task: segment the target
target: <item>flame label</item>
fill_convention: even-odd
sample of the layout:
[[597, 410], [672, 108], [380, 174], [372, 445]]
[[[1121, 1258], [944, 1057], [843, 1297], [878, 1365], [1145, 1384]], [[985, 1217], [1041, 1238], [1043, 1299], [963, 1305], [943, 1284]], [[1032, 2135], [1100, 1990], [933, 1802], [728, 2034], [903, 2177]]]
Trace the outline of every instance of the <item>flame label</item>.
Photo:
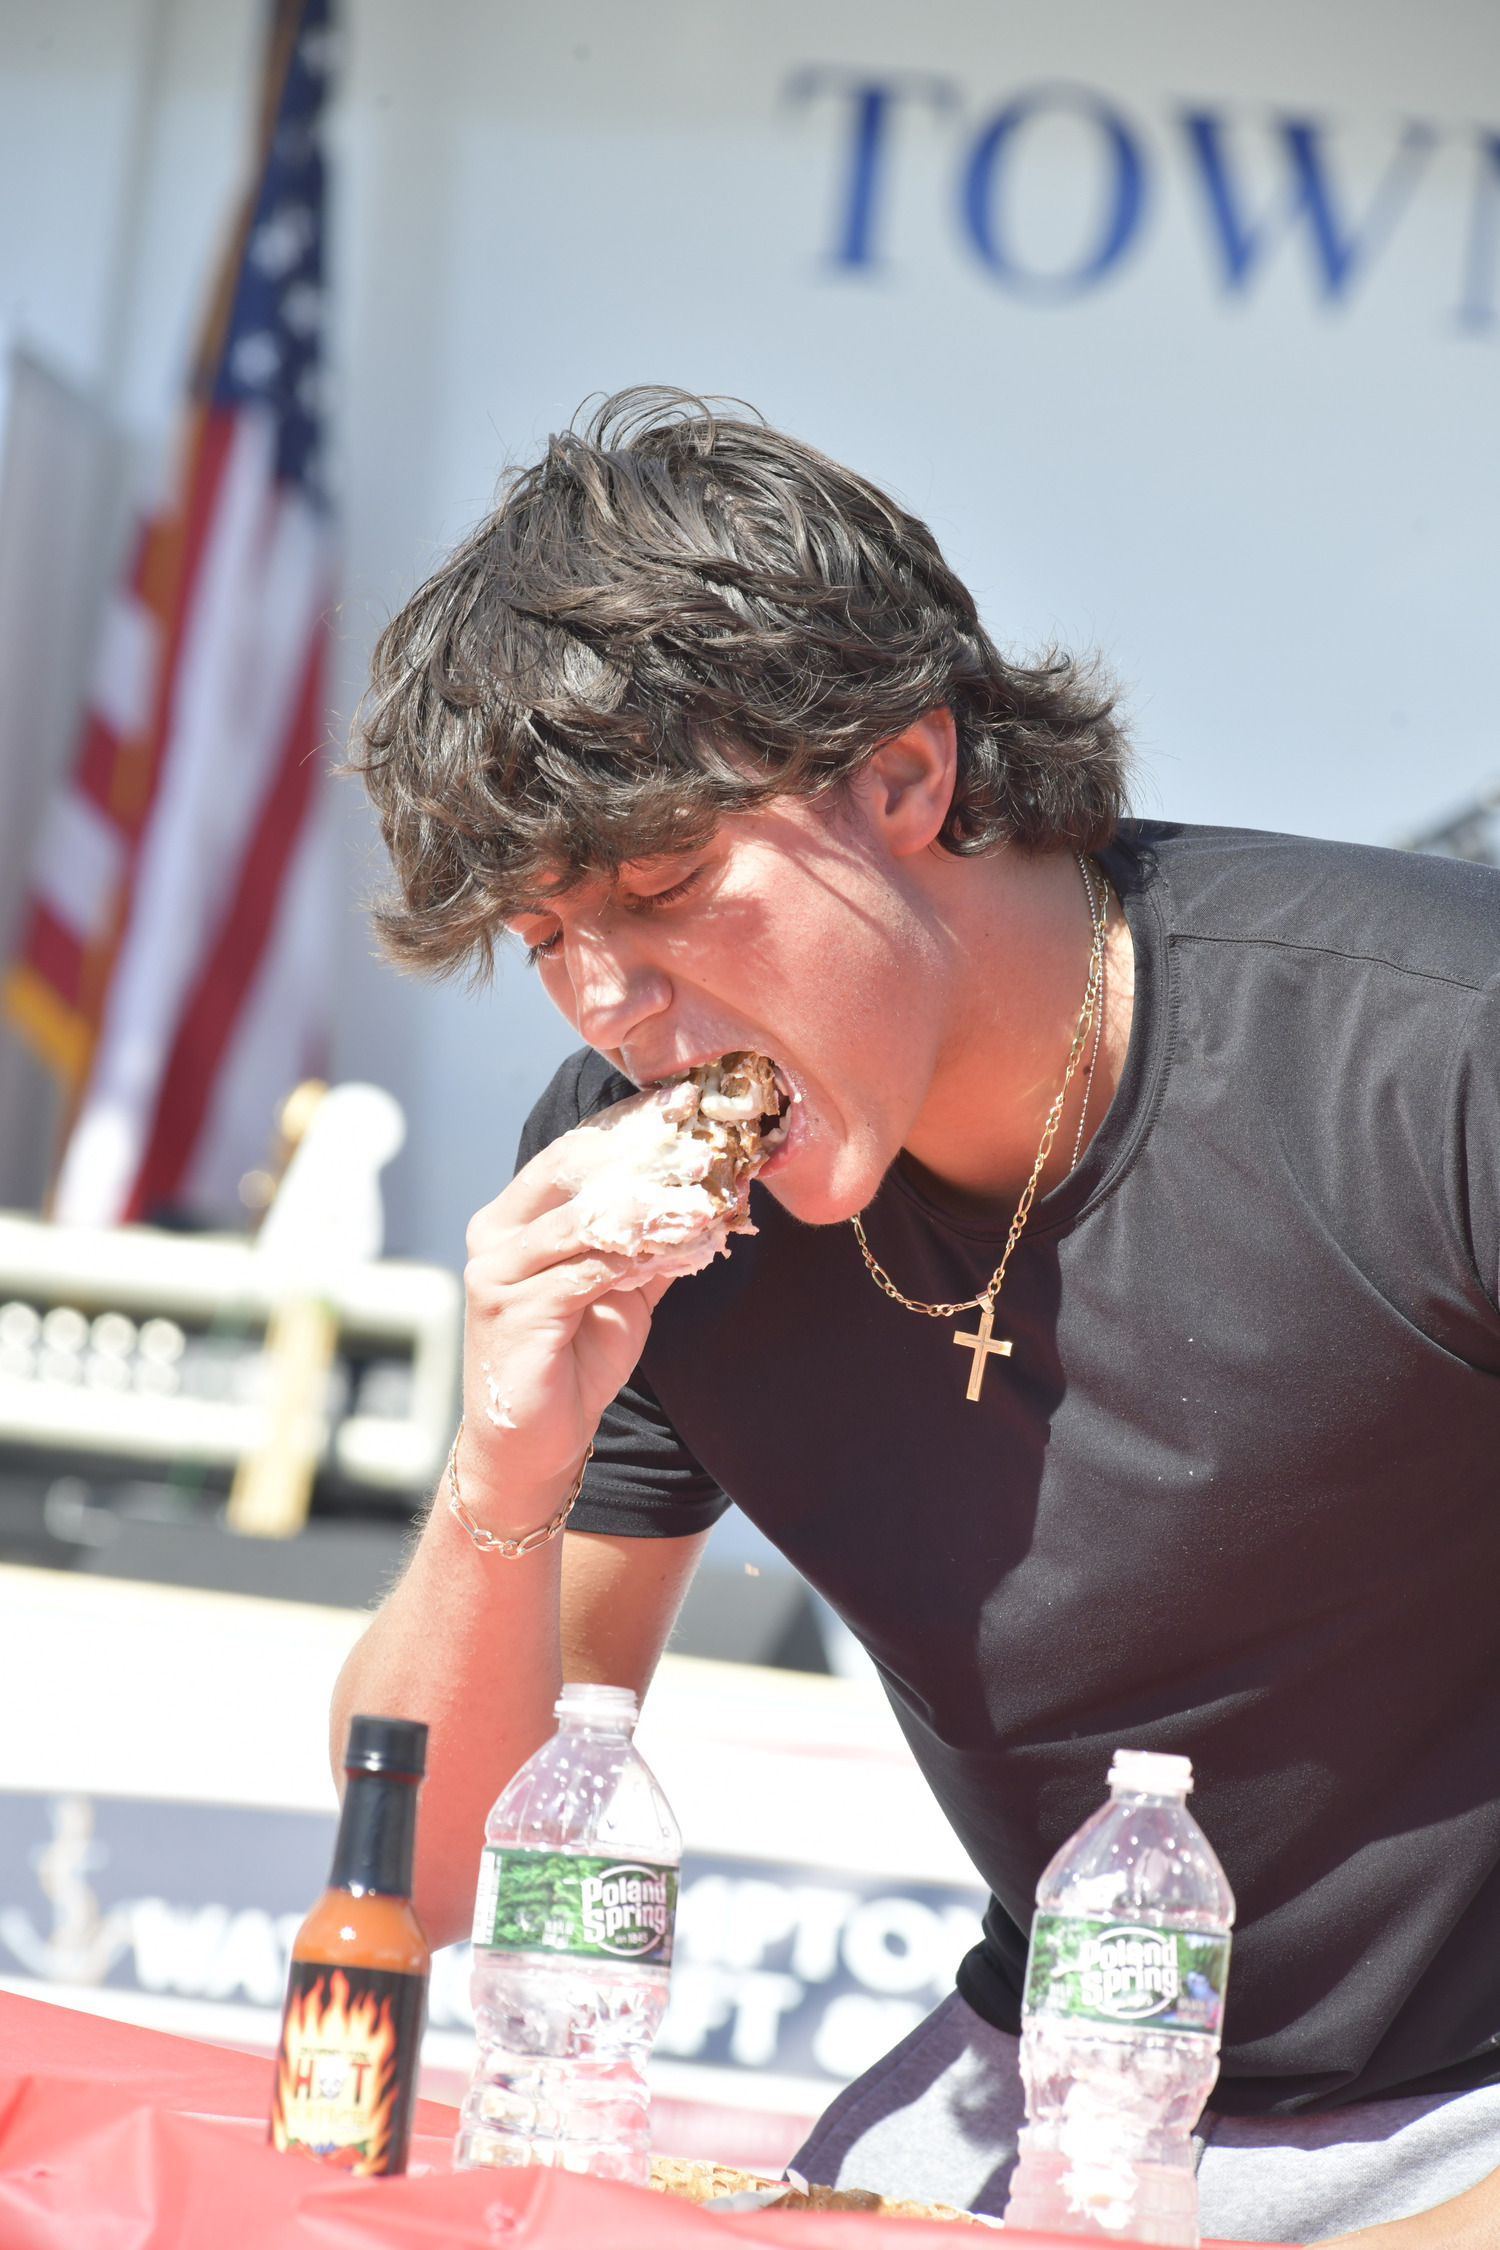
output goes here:
[[272, 2109], [271, 2141], [278, 2150], [299, 2149], [358, 2175], [404, 2171], [425, 2001], [425, 1979], [414, 1975], [292, 1962]]

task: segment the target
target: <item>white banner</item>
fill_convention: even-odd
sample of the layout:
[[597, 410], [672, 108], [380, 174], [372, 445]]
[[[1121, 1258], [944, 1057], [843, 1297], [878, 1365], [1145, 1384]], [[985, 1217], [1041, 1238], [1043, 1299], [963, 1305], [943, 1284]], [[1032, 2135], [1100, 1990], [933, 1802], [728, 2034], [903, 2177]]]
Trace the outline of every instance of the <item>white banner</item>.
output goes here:
[[[0, 1986], [211, 2040], [274, 2047], [291, 1939], [327, 1875], [335, 1827], [335, 1795], [323, 1758], [324, 1714], [338, 1667], [365, 1622], [360, 1613], [0, 1567], [0, 1704], [32, 1715], [0, 1745]], [[951, 1991], [956, 1962], [978, 1938], [984, 1892], [927, 1789], [875, 1685], [668, 1656], [649, 1695], [638, 1738], [683, 1827], [685, 1845], [671, 2005], [653, 2061], [653, 2084], [681, 2149], [690, 2107], [774, 2115], [789, 2156], [806, 2122]], [[457, 2100], [474, 2059], [466, 1943], [435, 1956], [425, 2058], [427, 2091]], [[766, 2161], [775, 2150], [754, 2145], [740, 2123], [733, 2140], [747, 2160]], [[714, 2153], [733, 2154], [723, 2131], [707, 2130]]]

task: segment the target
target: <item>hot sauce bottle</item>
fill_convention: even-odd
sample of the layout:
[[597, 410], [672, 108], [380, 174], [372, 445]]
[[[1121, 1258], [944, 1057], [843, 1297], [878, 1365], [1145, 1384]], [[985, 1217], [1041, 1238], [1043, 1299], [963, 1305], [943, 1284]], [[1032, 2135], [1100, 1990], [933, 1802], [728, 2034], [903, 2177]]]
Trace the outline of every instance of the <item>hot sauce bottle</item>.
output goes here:
[[344, 1765], [347, 1784], [328, 1887], [303, 1923], [294, 1942], [269, 2131], [274, 2148], [300, 2150], [357, 2175], [396, 2174], [406, 2169], [430, 1966], [430, 1947], [410, 1901], [417, 1799], [425, 1764], [427, 1726], [415, 1721], [356, 1715], [351, 1723]]

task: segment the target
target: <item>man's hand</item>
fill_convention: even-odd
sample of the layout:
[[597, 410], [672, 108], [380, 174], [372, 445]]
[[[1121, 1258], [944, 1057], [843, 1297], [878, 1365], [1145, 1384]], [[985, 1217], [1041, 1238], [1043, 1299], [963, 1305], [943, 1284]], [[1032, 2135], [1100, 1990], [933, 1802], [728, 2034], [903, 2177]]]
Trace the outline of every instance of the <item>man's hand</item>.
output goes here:
[[1378, 2250], [1500, 2250], [1500, 2169], [1462, 2194], [1428, 2210], [1403, 2219], [1362, 2228], [1319, 2241], [1308, 2250]]
[[539, 1154], [472, 1223], [468, 1235], [463, 1433], [457, 1465], [464, 1501], [480, 1522], [509, 1538], [537, 1528], [572, 1483], [601, 1415], [634, 1368], [646, 1340], [652, 1311], [670, 1281], [634, 1283], [635, 1261], [595, 1251], [582, 1240], [577, 1201], [558, 1183], [571, 1135]]
[[[707, 1534], [663, 1539], [568, 1535], [514, 1560], [480, 1551], [452, 1518], [441, 1490], [407, 1571], [350, 1654], [335, 1691], [331, 1743], [338, 1764], [351, 1713], [377, 1710], [425, 1720], [430, 1731], [417, 1843], [416, 1905], [435, 1944], [459, 1936], [469, 1925], [485, 1815], [506, 1782], [554, 1728], [553, 1705], [564, 1674], [645, 1690]], [[466, 1281], [465, 1424], [457, 1465], [463, 1502], [479, 1525], [513, 1539], [545, 1526], [571, 1487], [604, 1408], [633, 1370], [667, 1279], [636, 1287], [638, 1267], [585, 1246], [576, 1207], [557, 1177], [564, 1142], [542, 1152], [472, 1224]]]

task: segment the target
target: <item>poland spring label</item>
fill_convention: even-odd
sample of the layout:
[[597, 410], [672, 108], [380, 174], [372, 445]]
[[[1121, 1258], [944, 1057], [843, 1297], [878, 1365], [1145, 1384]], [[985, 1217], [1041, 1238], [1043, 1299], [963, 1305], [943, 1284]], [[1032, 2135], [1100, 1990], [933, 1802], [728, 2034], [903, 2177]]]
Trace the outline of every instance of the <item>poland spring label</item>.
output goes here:
[[659, 1968], [670, 1965], [678, 1876], [676, 1868], [624, 1859], [488, 1845], [482, 1856], [473, 1932], [475, 1946], [508, 1951], [553, 1951], [574, 1956], [642, 1961]]
[[1230, 1945], [1228, 1936], [1160, 1927], [1124, 1920], [1038, 1913], [1033, 1920], [1024, 2006], [1032, 2014], [1218, 2037], [1221, 2030]]

